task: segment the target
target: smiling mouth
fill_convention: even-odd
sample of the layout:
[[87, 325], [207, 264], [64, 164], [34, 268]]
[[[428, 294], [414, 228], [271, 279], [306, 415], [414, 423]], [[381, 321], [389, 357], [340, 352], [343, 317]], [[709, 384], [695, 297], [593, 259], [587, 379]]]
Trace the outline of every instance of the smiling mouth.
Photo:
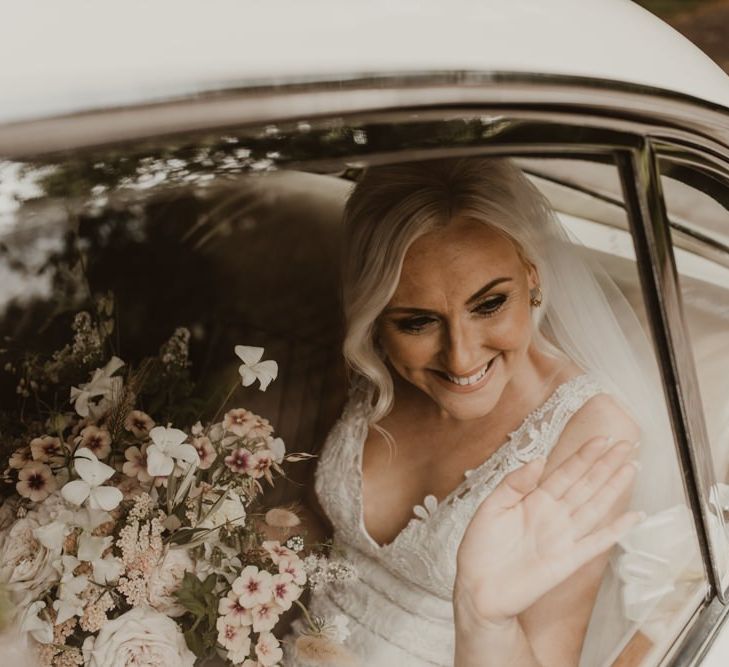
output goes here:
[[435, 371], [440, 377], [447, 380], [451, 383], [460, 386], [470, 386], [479, 382], [489, 371], [498, 355], [490, 360], [484, 367], [472, 375], [466, 376], [458, 376], [447, 373], [443, 371]]

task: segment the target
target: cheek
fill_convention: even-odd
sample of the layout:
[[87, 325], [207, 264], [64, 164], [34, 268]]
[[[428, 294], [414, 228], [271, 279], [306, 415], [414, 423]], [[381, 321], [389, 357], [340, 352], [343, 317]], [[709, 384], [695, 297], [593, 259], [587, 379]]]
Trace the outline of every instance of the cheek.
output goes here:
[[532, 338], [533, 325], [530, 311], [519, 309], [503, 315], [505, 316], [485, 325], [489, 333], [489, 342], [492, 347], [507, 351], [518, 351], [528, 346]]
[[387, 358], [393, 366], [398, 367], [419, 366], [429, 361], [437, 350], [437, 346], [432, 336], [424, 334], [415, 336], [389, 331], [381, 335], [380, 341]]

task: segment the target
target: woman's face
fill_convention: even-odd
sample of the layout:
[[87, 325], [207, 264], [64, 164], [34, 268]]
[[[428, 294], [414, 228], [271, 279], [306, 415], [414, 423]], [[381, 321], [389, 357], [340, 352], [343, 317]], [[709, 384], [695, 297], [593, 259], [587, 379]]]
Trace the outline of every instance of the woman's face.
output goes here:
[[524, 263], [511, 240], [482, 223], [457, 216], [446, 227], [426, 234], [412, 244], [405, 257], [400, 281], [392, 298], [378, 320], [380, 340], [391, 366], [400, 376], [430, 397], [442, 412], [456, 419], [465, 420], [485, 416], [494, 408], [508, 383], [525, 368], [532, 333], [530, 290], [538, 284], [535, 270]]

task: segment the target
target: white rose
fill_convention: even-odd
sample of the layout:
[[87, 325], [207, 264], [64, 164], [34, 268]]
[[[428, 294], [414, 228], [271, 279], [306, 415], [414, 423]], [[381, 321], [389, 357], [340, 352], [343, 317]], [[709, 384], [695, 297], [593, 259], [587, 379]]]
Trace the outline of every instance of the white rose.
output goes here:
[[195, 568], [194, 562], [184, 548], [169, 550], [164, 558], [151, 573], [148, 583], [148, 601], [153, 608], [167, 616], [176, 617], [183, 615], [186, 611], [174, 595], [181, 585], [185, 572], [193, 572]]
[[31, 511], [26, 517], [16, 520], [3, 534], [2, 545], [0, 549], [0, 583], [4, 584], [17, 608], [23, 608], [41, 595], [52, 585], [58, 582], [61, 577], [52, 564], [60, 553], [53, 553], [41, 544], [35, 534], [35, 530], [43, 526], [37, 513]]
[[172, 619], [148, 607], [137, 607], [119, 617], [104, 624], [96, 637], [88, 637], [83, 646], [84, 664], [88, 667], [124, 667], [128, 665], [167, 665], [177, 667], [193, 667], [196, 657], [187, 647], [181, 630]]

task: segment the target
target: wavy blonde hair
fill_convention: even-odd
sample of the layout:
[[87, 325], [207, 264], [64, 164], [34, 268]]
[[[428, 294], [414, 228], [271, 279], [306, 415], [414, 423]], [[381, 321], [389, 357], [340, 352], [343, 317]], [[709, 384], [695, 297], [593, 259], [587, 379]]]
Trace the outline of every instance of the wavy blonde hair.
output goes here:
[[539, 252], [551, 209], [545, 199], [520, 170], [507, 159], [473, 157], [444, 159], [370, 167], [354, 188], [346, 204], [344, 218], [343, 275], [343, 298], [346, 328], [343, 352], [349, 368], [374, 389], [370, 423], [374, 424], [388, 414], [392, 406], [394, 394], [392, 377], [377, 343], [377, 319], [392, 297], [399, 282], [404, 258], [412, 242], [429, 232], [447, 226], [455, 216], [464, 216], [480, 222], [500, 232], [512, 241], [525, 264], [534, 266], [540, 279], [545, 301], [544, 308], [533, 310], [536, 340], [544, 348], [557, 352], [538, 331], [541, 315], [545, 310], [550, 287], [544, 283], [543, 258]]

